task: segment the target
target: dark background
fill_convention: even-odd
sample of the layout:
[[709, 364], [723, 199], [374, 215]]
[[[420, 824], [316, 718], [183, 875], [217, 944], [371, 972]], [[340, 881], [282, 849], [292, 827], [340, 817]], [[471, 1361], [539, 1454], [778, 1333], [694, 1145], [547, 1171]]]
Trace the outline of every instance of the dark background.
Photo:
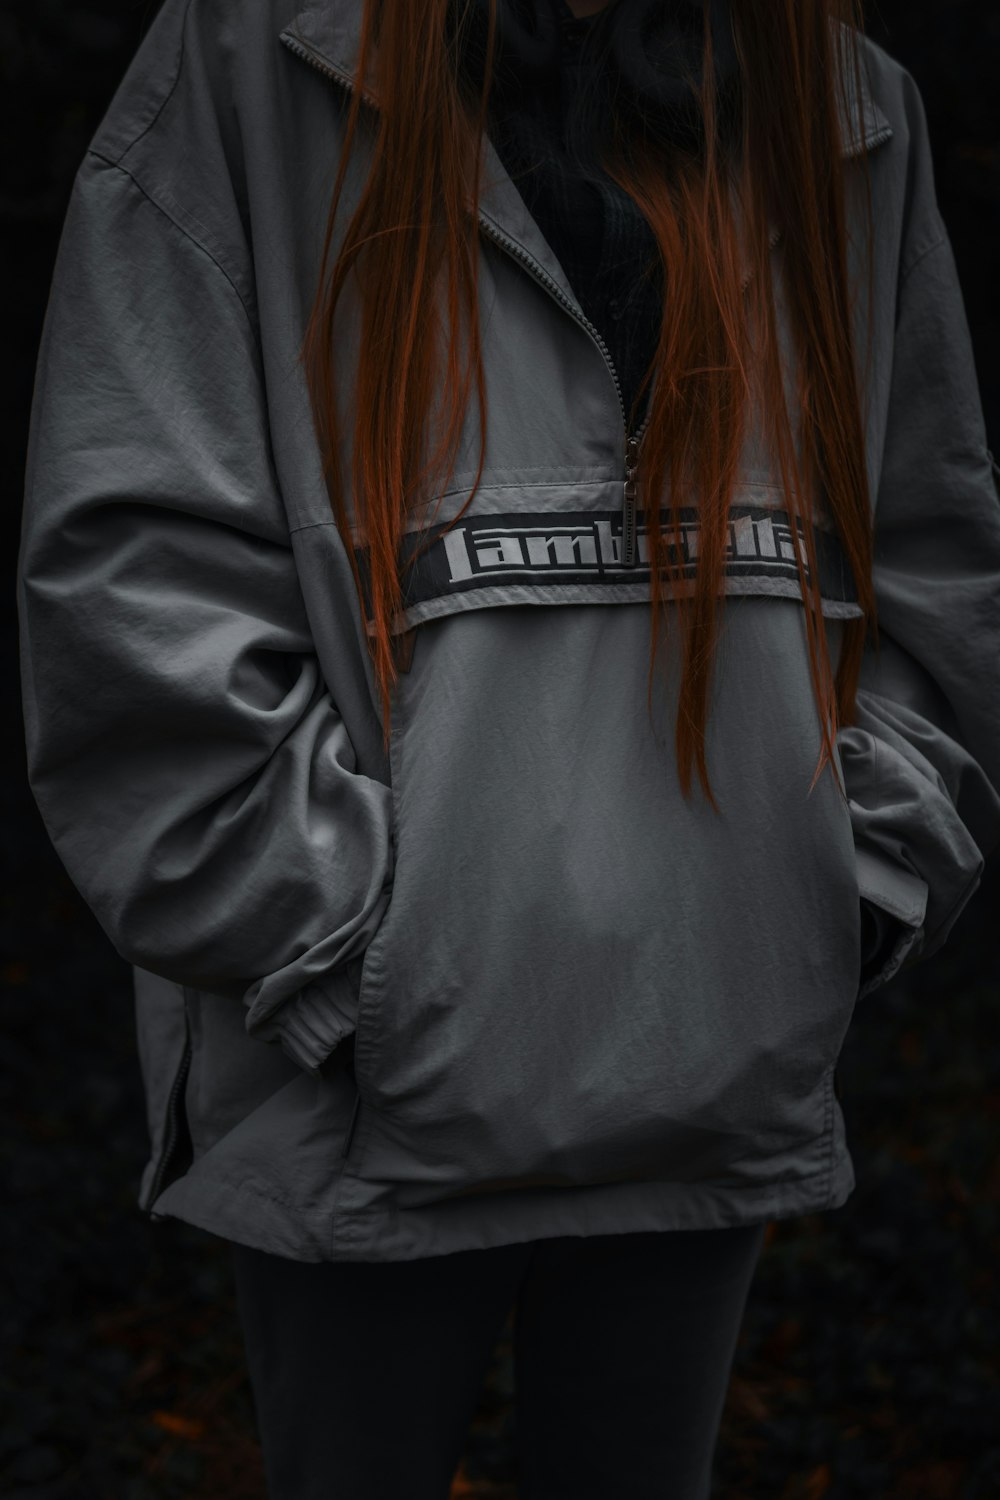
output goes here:
[[[4, 1282], [0, 1368], [0, 1494], [19, 1500], [264, 1500], [263, 1480], [225, 1242], [172, 1220], [153, 1225], [134, 1205], [148, 1144], [132, 1014], [131, 971], [113, 950], [56, 859], [25, 782], [14, 575], [34, 364], [56, 246], [74, 172], [157, 6], [156, 0], [9, 0], [0, 6], [3, 148], [0, 170], [5, 344], [2, 457], [7, 526], [3, 596], [3, 882], [0, 931], [2, 1157]], [[1000, 1496], [1000, 1335], [995, 1274], [1000, 1255], [997, 1132], [1000, 1115], [1000, 970], [996, 940], [1000, 885], [995, 858], [942, 953], [858, 1006], [841, 1061], [842, 1102], [859, 1186], [841, 1211], [772, 1223], [746, 1311], [718, 1448], [713, 1496], [793, 1500], [845, 1497], [980, 1500]], [[962, 277], [992, 451], [1000, 451], [1000, 310], [996, 299], [1000, 229], [1000, 9], [988, 0], [886, 0], [868, 8], [868, 32], [915, 75], [928, 113], [939, 197]], [[509, 1334], [500, 1339], [453, 1495], [513, 1500]]]

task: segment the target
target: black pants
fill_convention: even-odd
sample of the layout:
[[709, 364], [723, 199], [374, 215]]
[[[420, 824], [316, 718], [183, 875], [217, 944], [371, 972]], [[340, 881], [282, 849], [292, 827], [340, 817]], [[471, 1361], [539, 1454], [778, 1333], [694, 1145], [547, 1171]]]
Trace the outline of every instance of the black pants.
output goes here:
[[237, 1297], [270, 1500], [447, 1500], [495, 1345], [512, 1306], [519, 1500], [708, 1500], [712, 1462], [738, 1334], [766, 1226], [758, 1224], [721, 1229], [552, 1238], [402, 1262], [303, 1263], [233, 1244]]

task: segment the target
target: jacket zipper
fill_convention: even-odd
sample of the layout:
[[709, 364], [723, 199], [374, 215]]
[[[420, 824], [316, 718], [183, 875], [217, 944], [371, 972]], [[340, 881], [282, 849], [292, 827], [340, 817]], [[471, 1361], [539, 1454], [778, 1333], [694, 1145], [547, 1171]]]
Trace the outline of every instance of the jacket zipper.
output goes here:
[[[599, 348], [615, 385], [625, 437], [625, 453], [622, 506], [622, 564], [629, 567], [635, 566], [637, 553], [636, 540], [637, 533], [636, 484], [639, 444], [650, 420], [651, 408], [635, 433], [630, 434], [621, 385], [607, 345], [595, 325], [572, 303], [559, 286], [527, 251], [497, 227], [480, 211], [479, 224], [493, 240], [522, 262], [537, 281], [543, 284], [576, 321], [588, 331]], [[349, 90], [357, 87], [353, 79], [336, 69], [286, 32], [280, 38], [291, 51], [300, 56], [318, 70]], [[378, 108], [377, 102], [362, 88], [360, 96], [374, 108]]]
[[546, 286], [573, 317], [591, 334], [601, 351], [614, 382], [619, 404], [625, 438], [625, 452], [622, 508], [622, 564], [629, 567], [635, 566], [637, 525], [636, 492], [639, 444], [651, 417], [651, 407], [635, 433], [630, 434], [620, 380], [607, 346], [595, 325], [568, 299], [557, 284], [528, 252], [480, 215], [480, 223], [492, 239], [523, 262], [535, 277]]
[[178, 1134], [178, 1102], [185, 1085], [192, 1057], [192, 1046], [190, 1034], [186, 1038], [182, 1058], [172, 1085], [167, 1105], [168, 1131], [166, 1143], [151, 1187], [149, 1201], [151, 1206], [159, 1195], [162, 1182], [176, 1147]]

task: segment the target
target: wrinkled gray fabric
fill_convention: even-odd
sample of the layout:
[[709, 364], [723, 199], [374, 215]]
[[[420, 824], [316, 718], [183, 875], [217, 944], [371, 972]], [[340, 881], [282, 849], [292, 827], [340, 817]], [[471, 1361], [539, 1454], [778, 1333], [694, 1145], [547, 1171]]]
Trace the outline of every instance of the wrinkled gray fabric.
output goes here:
[[[393, 1260], [560, 1234], [725, 1226], [838, 1207], [855, 1184], [832, 1074], [856, 1003], [945, 942], [1000, 839], [1000, 508], [954, 256], [935, 201], [924, 110], [910, 74], [865, 42], [864, 139], [871, 153], [876, 233], [867, 433], [882, 651], [866, 659], [856, 721], [837, 734], [837, 762], [808, 793], [821, 745], [791, 525], [759, 420], [750, 423], [734, 505], [706, 753], [721, 816], [679, 791], [673, 743], [680, 656], [674, 631], [659, 654], [651, 717], [646, 711], [649, 569], [622, 560], [625, 433], [613, 376], [558, 262], [488, 142], [480, 227], [480, 309], [489, 411], [483, 484], [450, 534], [478, 464], [478, 414], [470, 404], [455, 476], [435, 515], [436, 542], [412, 577], [397, 629], [411, 631], [412, 657], [395, 690], [391, 752], [384, 755], [374, 679], [346, 552], [327, 501], [298, 353], [318, 278], [325, 215], [357, 52], [361, 0], [220, 5], [214, 0], [165, 0], [79, 167], [68, 208], [39, 352], [17, 577], [29, 781], [56, 851], [111, 942], [134, 968], [137, 1030], [152, 1141], [138, 1204], [248, 1245], [303, 1260]], [[835, 663], [843, 620], [860, 613], [835, 530], [816, 514], [823, 620]], [[352, 289], [338, 311], [340, 398], [349, 412], [360, 312]], [[880, 910], [890, 949], [875, 974], [862, 978], [861, 902]], [[370, 90], [338, 232], [343, 235], [373, 145], [376, 101]], [[859, 141], [845, 124], [844, 168], [854, 229], [862, 202]], [[859, 349], [869, 320], [858, 232], [851, 245]], [[787, 351], [782, 241], [775, 231], [771, 272]], [[688, 577], [697, 561], [697, 513], [684, 529]]]

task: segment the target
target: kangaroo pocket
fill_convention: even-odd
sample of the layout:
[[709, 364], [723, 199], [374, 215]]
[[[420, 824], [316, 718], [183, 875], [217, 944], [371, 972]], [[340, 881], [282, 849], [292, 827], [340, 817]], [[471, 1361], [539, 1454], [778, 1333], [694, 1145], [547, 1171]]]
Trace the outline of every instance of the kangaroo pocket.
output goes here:
[[365, 955], [354, 1066], [368, 1120], [352, 1170], [365, 1179], [394, 1182], [402, 1202], [419, 1203], [507, 1186], [592, 1184], [652, 1178], [756, 1183], [820, 1170], [829, 1139], [831, 1076], [857, 996], [860, 914], [851, 821], [829, 766], [809, 794], [820, 746], [802, 606], [790, 600], [730, 597], [723, 612], [708, 723], [707, 756], [718, 816], [695, 781], [690, 801], [680, 793], [674, 747], [679, 654], [676, 615], [657, 659], [651, 717], [647, 709], [648, 605], [509, 606], [456, 612], [420, 626], [409, 672], [400, 678], [393, 725], [392, 774], [397, 840], [393, 899]]

